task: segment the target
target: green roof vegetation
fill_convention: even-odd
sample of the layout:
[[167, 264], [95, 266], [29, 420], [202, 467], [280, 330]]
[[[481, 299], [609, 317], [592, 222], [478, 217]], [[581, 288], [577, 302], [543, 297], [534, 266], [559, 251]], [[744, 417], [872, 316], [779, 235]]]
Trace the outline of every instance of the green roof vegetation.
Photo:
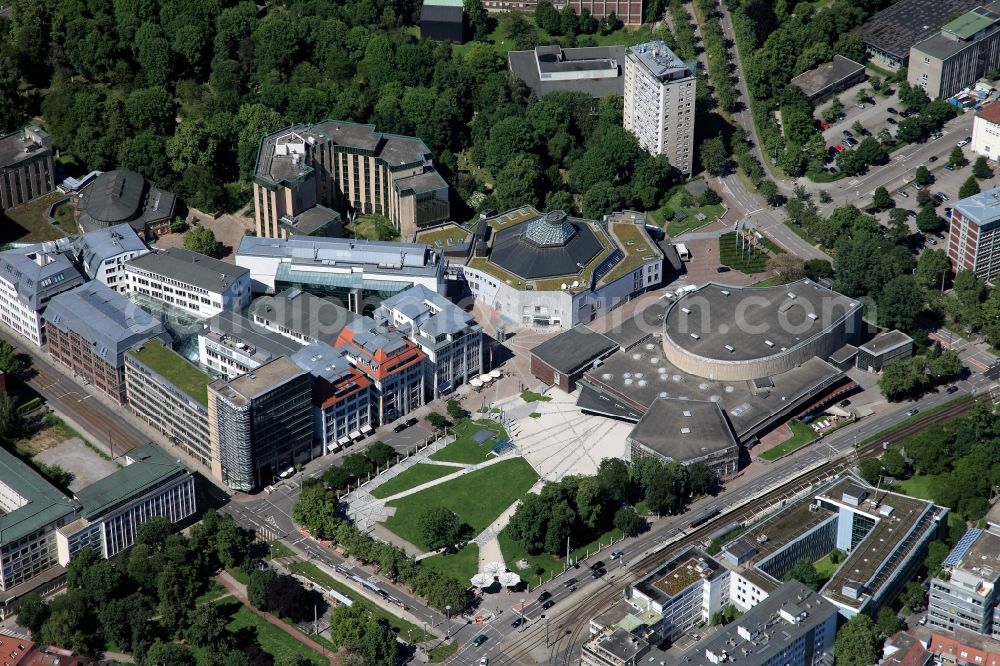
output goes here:
[[957, 35], [961, 39], [965, 40], [970, 38], [980, 31], [986, 29], [995, 22], [995, 19], [981, 14], [974, 10], [968, 12], [948, 23], [941, 30]]
[[128, 352], [135, 358], [149, 369], [158, 374], [189, 396], [208, 407], [207, 386], [211, 380], [209, 376], [158, 340], [153, 340], [144, 344], [140, 349]]
[[470, 236], [469, 232], [456, 225], [451, 224], [435, 229], [426, 231], [418, 232], [416, 238], [416, 243], [422, 243], [433, 245], [440, 241], [442, 248], [447, 248], [449, 239], [453, 244], [461, 244], [468, 240]]
[[648, 261], [659, 256], [659, 250], [655, 248], [640, 225], [629, 223], [619, 223], [608, 226], [610, 231], [627, 255], [602, 279], [602, 283], [607, 284], [626, 275], [639, 268]]

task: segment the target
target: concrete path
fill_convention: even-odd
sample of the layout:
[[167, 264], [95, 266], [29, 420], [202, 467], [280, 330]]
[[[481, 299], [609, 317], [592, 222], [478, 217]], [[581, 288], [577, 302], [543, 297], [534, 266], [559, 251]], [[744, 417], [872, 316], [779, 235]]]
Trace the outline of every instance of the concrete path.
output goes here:
[[[479, 548], [479, 572], [485, 571], [485, 565], [490, 562], [502, 562], [509, 570], [511, 565], [506, 565], [498, 540], [498, 535], [507, 525], [522, 501], [518, 500], [510, 506], [492, 523], [479, 535], [473, 541]], [[544, 483], [541, 479], [528, 491], [536, 494], [540, 493]]]

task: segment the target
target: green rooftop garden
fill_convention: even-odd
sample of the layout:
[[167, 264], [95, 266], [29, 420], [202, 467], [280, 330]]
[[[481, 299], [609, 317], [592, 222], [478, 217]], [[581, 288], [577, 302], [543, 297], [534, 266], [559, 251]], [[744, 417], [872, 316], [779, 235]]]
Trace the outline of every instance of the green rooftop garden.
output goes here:
[[452, 245], [461, 244], [468, 240], [470, 233], [456, 225], [447, 225], [436, 229], [418, 232], [416, 238], [416, 243], [423, 243], [437, 246], [436, 243], [440, 242], [440, 248], [447, 249], [449, 239]]
[[601, 280], [605, 284], [610, 283], [641, 267], [650, 255], [659, 256], [659, 252], [652, 244], [645, 232], [640, 225], [629, 223], [611, 224], [609, 228], [627, 255]]
[[131, 351], [132, 355], [144, 365], [164, 378], [186, 394], [203, 405], [208, 407], [207, 387], [210, 381], [209, 376], [168, 347], [165, 347], [159, 340], [151, 340], [143, 345], [141, 349]]

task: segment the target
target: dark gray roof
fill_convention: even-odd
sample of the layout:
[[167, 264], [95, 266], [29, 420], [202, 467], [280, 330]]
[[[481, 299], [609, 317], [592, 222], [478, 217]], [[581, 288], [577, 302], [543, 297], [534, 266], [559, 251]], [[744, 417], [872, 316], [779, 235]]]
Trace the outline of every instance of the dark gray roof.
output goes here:
[[35, 158], [41, 155], [51, 155], [51, 141], [47, 132], [33, 125], [29, 125], [24, 128], [0, 137], [0, 169], [17, 165], [20, 162]]
[[[290, 234], [310, 235], [318, 231], [323, 230], [331, 224], [340, 223], [342, 217], [340, 213], [321, 205], [316, 205], [300, 213], [292, 218], [290, 222], [285, 222], [283, 217], [281, 222], [282, 226], [288, 230]], [[339, 235], [330, 233], [329, 235]]]
[[644, 68], [648, 73], [662, 81], [680, 79], [694, 76], [692, 69], [661, 40], [654, 40], [649, 42], [630, 47], [626, 50], [626, 56]]
[[312, 338], [333, 344], [345, 326], [361, 317], [332, 300], [316, 296], [298, 289], [288, 289], [274, 296], [263, 296], [254, 300], [247, 312], [248, 316], [261, 318]]
[[57, 489], [26, 463], [4, 448], [0, 446], [0, 479], [8, 488], [26, 501], [23, 505], [0, 515], [0, 545], [10, 544], [52, 523], [75, 513], [79, 505]]
[[[553, 47], [539, 46], [535, 50], [511, 51], [508, 55], [508, 64], [512, 72], [540, 97], [552, 92], [559, 91], [582, 92], [597, 98], [609, 93], [624, 94], [624, 82], [622, 71], [626, 47], [618, 46], [587, 47], [563, 49], [557, 46]], [[540, 68], [550, 69], [558, 63], [564, 70], [574, 68], [579, 71], [616, 69], [617, 76], [596, 78], [541, 80]], [[563, 60], [558, 60], [557, 52]]]
[[101, 282], [91, 281], [72, 290], [56, 295], [49, 303], [43, 315], [47, 323], [61, 330], [75, 332], [92, 345], [94, 352], [112, 366], [123, 367], [125, 351], [154, 337], [169, 340], [162, 323], [123, 296]]
[[[422, 285], [416, 285], [383, 301], [380, 306], [383, 314], [388, 317], [391, 311], [396, 311], [416, 324], [417, 334], [410, 337], [433, 347], [436, 335], [453, 335], [471, 328], [480, 328], [474, 317], [444, 297]], [[393, 325], [401, 325], [396, 319], [390, 317]], [[430, 340], [422, 339], [420, 333], [429, 336]]]
[[332, 383], [341, 377], [352, 372], [353, 367], [345, 357], [343, 351], [334, 349], [331, 345], [321, 342], [316, 342], [301, 348], [289, 357], [295, 364], [315, 377], [324, 379]]
[[898, 348], [905, 345], [912, 345], [913, 341], [909, 336], [897, 330], [893, 329], [888, 331], [881, 332], [868, 342], [859, 346], [859, 349], [867, 352], [873, 355], [879, 355]]
[[307, 373], [287, 357], [283, 356], [274, 359], [232, 380], [218, 379], [209, 384], [211, 401], [211, 391], [215, 391], [235, 405], [243, 406], [271, 391], [284, 385]]
[[38, 312], [54, 295], [73, 288], [83, 283], [85, 279], [73, 264], [65, 252], [57, 250], [56, 245], [52, 243], [43, 243], [30, 245], [0, 252], [0, 277], [13, 284], [21, 301]]
[[464, 16], [464, 11], [462, 7], [435, 5], [425, 3], [422, 7], [420, 17], [421, 21], [444, 21], [462, 23]]
[[140, 174], [127, 170], [112, 170], [104, 173], [95, 179], [91, 185], [86, 188], [81, 198], [81, 207], [96, 221], [111, 224], [129, 220], [139, 214], [145, 192], [146, 182]]
[[434, 191], [449, 187], [442, 176], [435, 170], [428, 170], [414, 175], [397, 179], [393, 181], [393, 186], [397, 192], [402, 194], [409, 193], [419, 194]]
[[674, 461], [683, 463], [719, 452], [736, 449], [737, 443], [725, 415], [717, 402], [707, 401], [657, 398], [650, 406], [648, 410], [629, 435], [630, 440], [657, 454]]
[[565, 244], [541, 245], [532, 241], [528, 234], [535, 224], [548, 224], [543, 217], [521, 224], [496, 232], [489, 260], [493, 263], [521, 278], [528, 280], [578, 273], [604, 248], [588, 220], [569, 218], [563, 221], [575, 231]]
[[940, 29], [950, 16], [966, 12], [981, 4], [981, 0], [898, 0], [874, 16], [861, 26], [858, 31], [863, 43], [870, 45], [904, 60], [908, 58], [910, 48], [919, 41]]
[[584, 325], [580, 324], [549, 339], [533, 348], [531, 354], [547, 365], [564, 375], [568, 375], [588, 367], [595, 359], [600, 359], [619, 348], [616, 342]]
[[387, 356], [391, 356], [407, 348], [407, 342], [401, 332], [390, 328], [369, 317], [362, 317], [345, 327], [353, 332], [352, 344], [362, 349], [369, 355], [374, 355], [377, 351], [381, 351]]
[[223, 311], [205, 321], [203, 331], [220, 337], [224, 336], [237, 343], [244, 343], [254, 348], [262, 361], [285, 355], [290, 355], [301, 349], [301, 345], [286, 337], [255, 324], [248, 318], [240, 314], [227, 310]]
[[88, 232], [80, 236], [74, 243], [78, 255], [86, 268], [89, 279], [94, 279], [104, 261], [128, 252], [147, 251], [145, 243], [141, 240], [131, 226], [127, 224], [121, 224]]
[[651, 336], [662, 332], [665, 313], [669, 302], [661, 299], [645, 307], [636, 309], [633, 316], [603, 334], [614, 341], [624, 350], [628, 350]]
[[128, 264], [144, 270], [203, 288], [211, 292], [222, 292], [245, 275], [249, 275], [249, 269], [238, 266], [181, 248], [170, 248], [164, 251], [147, 254], [129, 261]]
[[836, 54], [830, 62], [822, 63], [813, 69], [806, 71], [791, 79], [791, 84], [800, 88], [809, 100], [822, 93], [828, 88], [857, 75], [865, 69], [864, 65]]
[[857, 355], [858, 349], [855, 345], [846, 344], [829, 356], [829, 360], [834, 363], [843, 363], [848, 361]]

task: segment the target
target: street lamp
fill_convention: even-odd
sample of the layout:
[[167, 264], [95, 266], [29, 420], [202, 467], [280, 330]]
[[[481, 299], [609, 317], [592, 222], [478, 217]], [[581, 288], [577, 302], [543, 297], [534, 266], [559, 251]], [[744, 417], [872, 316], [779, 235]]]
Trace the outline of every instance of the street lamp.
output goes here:
[[525, 600], [522, 596], [519, 601], [520, 601], [519, 609], [520, 617], [521, 615], [522, 625], [519, 631], [523, 631], [523, 626], [525, 621], [524, 614], [524, 606]]
[[446, 605], [447, 621], [446, 638], [450, 638], [450, 617], [451, 605]]

